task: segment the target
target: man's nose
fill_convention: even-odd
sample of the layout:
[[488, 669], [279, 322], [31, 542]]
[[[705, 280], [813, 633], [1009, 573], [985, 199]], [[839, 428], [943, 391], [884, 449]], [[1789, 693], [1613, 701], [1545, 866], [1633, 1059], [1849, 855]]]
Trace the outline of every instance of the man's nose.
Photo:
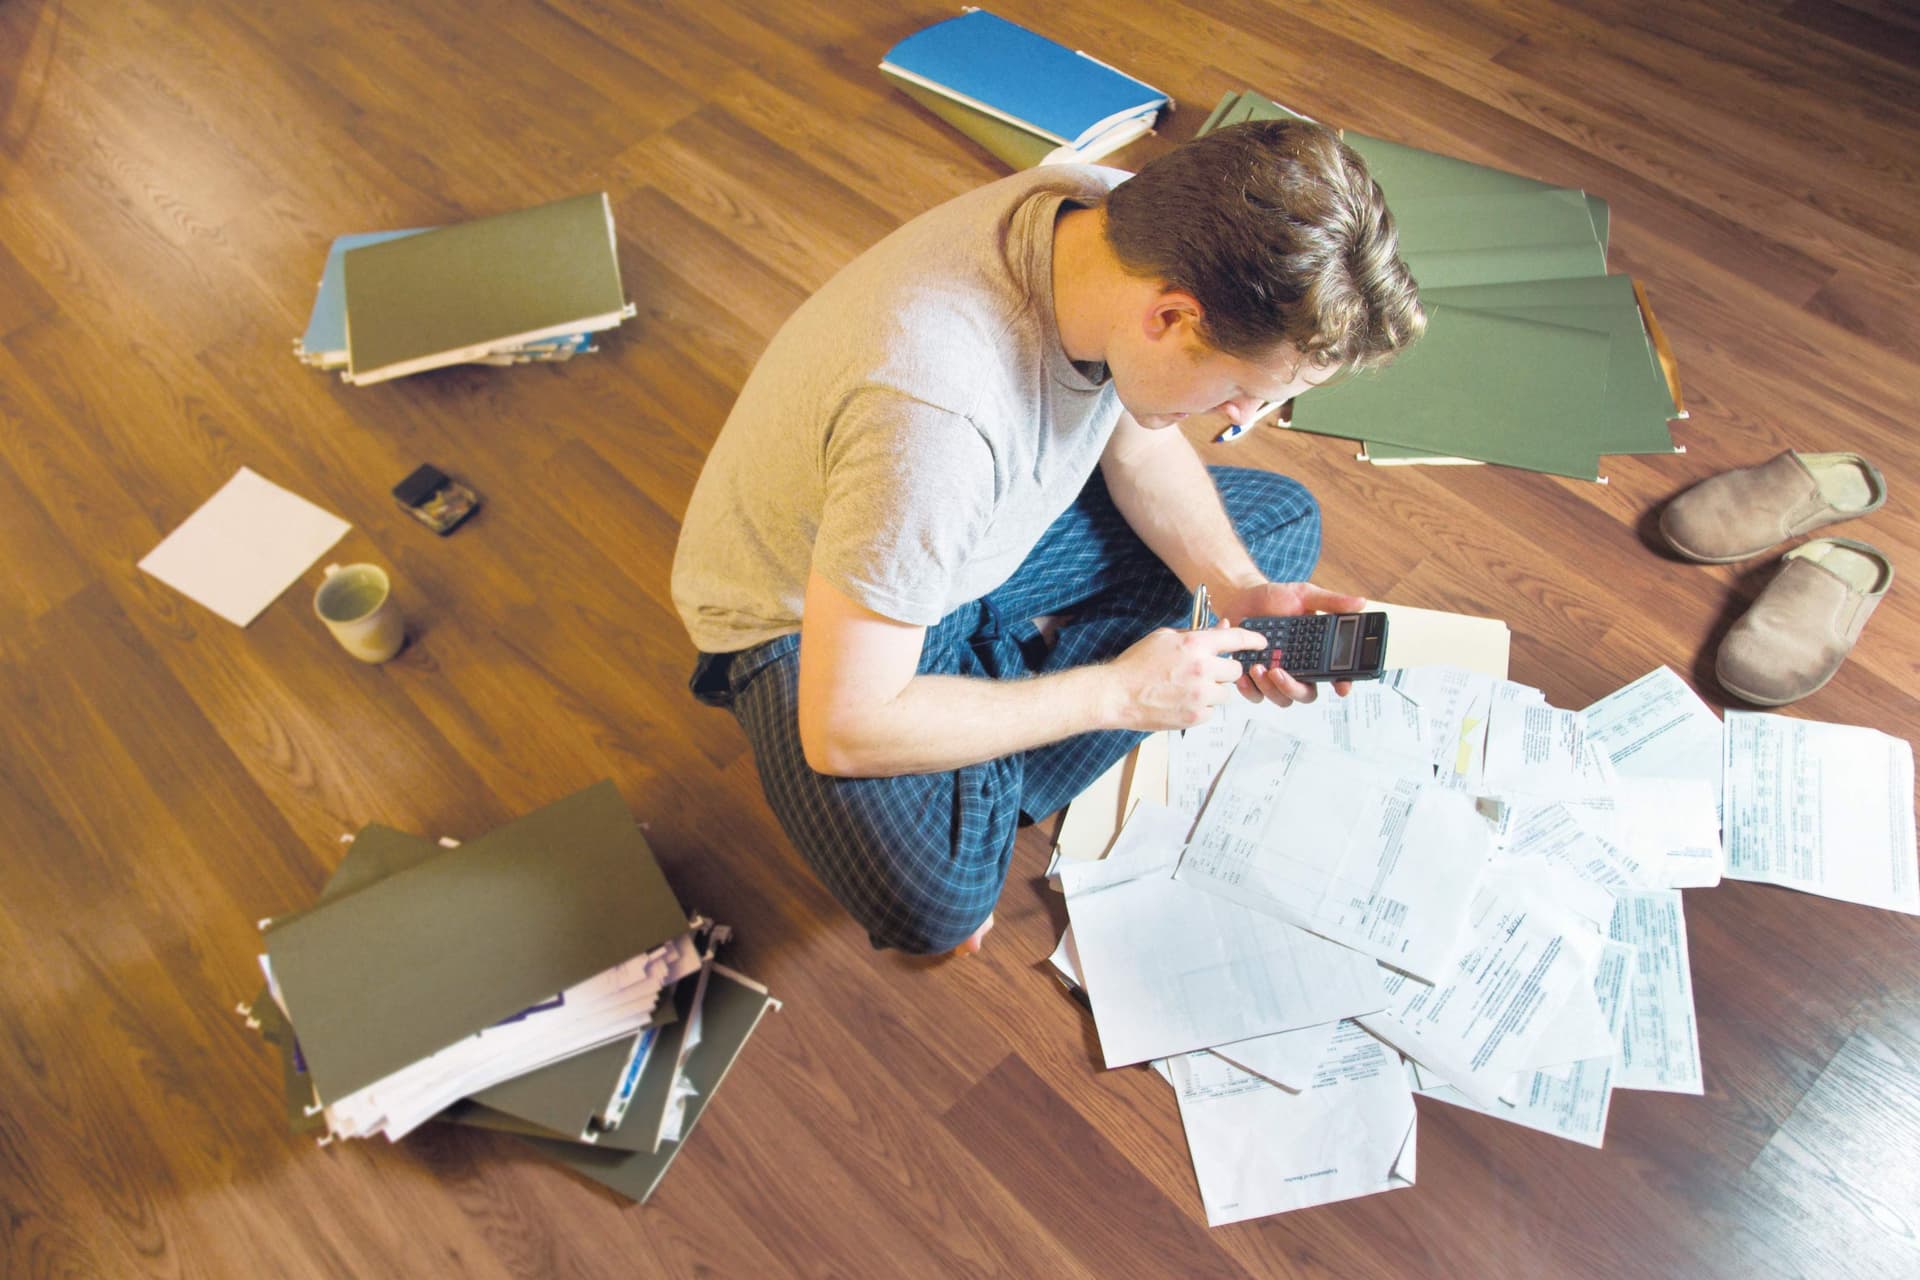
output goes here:
[[1255, 397], [1240, 397], [1223, 403], [1220, 408], [1234, 425], [1245, 426], [1265, 402]]

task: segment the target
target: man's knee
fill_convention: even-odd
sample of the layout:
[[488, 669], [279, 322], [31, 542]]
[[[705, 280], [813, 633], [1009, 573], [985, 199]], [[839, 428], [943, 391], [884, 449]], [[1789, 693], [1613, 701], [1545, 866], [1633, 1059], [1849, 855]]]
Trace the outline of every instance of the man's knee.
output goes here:
[[768, 754], [756, 753], [767, 797], [790, 840], [829, 892], [868, 933], [874, 945], [922, 955], [950, 951], [972, 934], [994, 907], [1010, 865], [1020, 795], [1018, 758], [989, 762], [949, 773], [861, 779], [829, 778], [806, 771], [789, 758], [782, 769]]
[[956, 844], [924, 830], [876, 844], [863, 843], [855, 857], [847, 859], [848, 848], [802, 850], [830, 891], [868, 935], [873, 947], [920, 955], [946, 953], [967, 939], [994, 909], [1011, 860], [1011, 833], [1002, 852]]
[[1309, 578], [1317, 561], [1321, 542], [1320, 505], [1305, 485], [1290, 477], [1254, 468], [1213, 468], [1215, 482], [1239, 536], [1264, 574], [1272, 581], [1297, 581]]
[[890, 949], [913, 955], [940, 955], [953, 951], [973, 935], [993, 913], [994, 901], [982, 905], [972, 902], [959, 904], [925, 903], [897, 919], [888, 917], [867, 926], [870, 943], [876, 949]]

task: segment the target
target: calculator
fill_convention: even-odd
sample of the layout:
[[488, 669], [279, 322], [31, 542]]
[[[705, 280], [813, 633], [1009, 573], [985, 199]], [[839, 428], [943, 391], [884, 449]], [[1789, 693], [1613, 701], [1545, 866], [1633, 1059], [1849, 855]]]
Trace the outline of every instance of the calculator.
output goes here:
[[1238, 625], [1263, 635], [1268, 643], [1265, 648], [1231, 653], [1247, 671], [1256, 665], [1282, 669], [1301, 683], [1378, 679], [1383, 673], [1388, 619], [1382, 612], [1246, 618]]
[[[1361, 613], [1260, 616], [1245, 619], [1238, 625], [1261, 634], [1267, 641], [1265, 648], [1230, 652], [1246, 672], [1256, 665], [1282, 669], [1301, 683], [1378, 679], [1383, 673], [1389, 619], [1383, 611]], [[1214, 619], [1204, 584], [1195, 591], [1191, 626], [1195, 631], [1210, 625]]]

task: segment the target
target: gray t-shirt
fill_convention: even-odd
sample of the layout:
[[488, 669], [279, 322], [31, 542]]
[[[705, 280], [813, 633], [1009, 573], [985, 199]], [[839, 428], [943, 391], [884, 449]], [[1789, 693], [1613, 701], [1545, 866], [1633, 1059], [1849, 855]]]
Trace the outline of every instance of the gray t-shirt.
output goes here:
[[749, 377], [696, 482], [675, 555], [673, 598], [696, 646], [705, 652], [734, 652], [798, 629], [810, 568], [866, 608], [902, 622], [925, 626], [1004, 582], [1087, 481], [1114, 427], [1120, 407], [1111, 385], [1073, 364], [1061, 345], [1051, 299], [1054, 220], [1064, 201], [1096, 197], [1127, 175], [1095, 166], [1053, 166], [1014, 175], [947, 202], [905, 224], [840, 271], [785, 322]]

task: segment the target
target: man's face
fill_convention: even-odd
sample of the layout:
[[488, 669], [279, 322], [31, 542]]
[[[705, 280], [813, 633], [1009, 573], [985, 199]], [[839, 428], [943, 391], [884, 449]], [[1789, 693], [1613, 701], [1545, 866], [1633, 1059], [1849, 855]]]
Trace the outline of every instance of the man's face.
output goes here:
[[1132, 359], [1113, 367], [1116, 391], [1125, 407], [1144, 428], [1173, 426], [1187, 417], [1217, 411], [1236, 424], [1246, 423], [1265, 403], [1286, 401], [1324, 380], [1328, 372], [1309, 367], [1292, 348], [1280, 348], [1274, 355], [1258, 361], [1230, 356], [1205, 344], [1188, 328], [1135, 348]]

